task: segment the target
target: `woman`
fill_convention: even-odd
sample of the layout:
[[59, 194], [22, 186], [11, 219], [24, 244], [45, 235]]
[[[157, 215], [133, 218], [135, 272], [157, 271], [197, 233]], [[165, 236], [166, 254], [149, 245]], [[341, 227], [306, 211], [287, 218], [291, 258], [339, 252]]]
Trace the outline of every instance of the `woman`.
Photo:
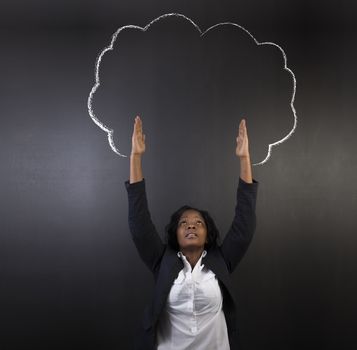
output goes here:
[[155, 280], [155, 287], [153, 299], [145, 311], [142, 327], [137, 337], [137, 349], [149, 350], [153, 349], [164, 350], [232, 350], [239, 349], [235, 305], [231, 284], [230, 275], [246, 252], [255, 230], [255, 207], [258, 184], [252, 177], [246, 125], [244, 118], [240, 123], [236, 149], [236, 154], [240, 160], [240, 175], [237, 193], [237, 201], [233, 223], [222, 244], [218, 245], [218, 231], [213, 221], [207, 212], [186, 206], [182, 207], [172, 215], [171, 221], [167, 227], [168, 244], [162, 242], [151, 220], [147, 202], [141, 160], [145, 150], [145, 137], [143, 133], [141, 118], [136, 116], [132, 138], [132, 149], [130, 159], [130, 181], [126, 181], [129, 203], [129, 225], [135, 244], [142, 259], [153, 273]]

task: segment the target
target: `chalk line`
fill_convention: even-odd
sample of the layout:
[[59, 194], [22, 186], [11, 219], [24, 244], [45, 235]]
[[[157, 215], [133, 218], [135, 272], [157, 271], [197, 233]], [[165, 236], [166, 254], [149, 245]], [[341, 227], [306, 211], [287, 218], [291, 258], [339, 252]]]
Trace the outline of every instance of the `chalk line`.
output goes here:
[[284, 60], [284, 69], [290, 73], [293, 79], [293, 90], [290, 104], [294, 119], [294, 123], [293, 127], [285, 137], [273, 143], [269, 144], [268, 149], [268, 153], [264, 160], [260, 162], [251, 164], [254, 166], [262, 165], [268, 161], [271, 156], [272, 148], [284, 142], [290, 138], [295, 131], [297, 124], [297, 117], [294, 105], [296, 90], [296, 79], [292, 70], [287, 67], [287, 57], [283, 49], [278, 44], [271, 42], [260, 42], [244, 27], [235, 23], [229, 22], [224, 22], [213, 25], [203, 32], [196, 23], [195, 23], [189, 18], [182, 14], [176, 13], [169, 13], [157, 17], [144, 27], [142, 27], [135, 25], [127, 25], [119, 28], [112, 36], [111, 43], [101, 51], [97, 58], [95, 66], [95, 83], [90, 92], [87, 103], [88, 111], [90, 116], [94, 123], [107, 133], [109, 145], [115, 153], [122, 157], [128, 157], [121, 153], [114, 143], [113, 134], [114, 134], [114, 130], [108, 127], [97, 118], [92, 107], [92, 102], [95, 92], [100, 87], [99, 66], [105, 53], [112, 50], [117, 37], [122, 30], [129, 29], [138, 29], [142, 31], [147, 31], [152, 24], [170, 16], [174, 16], [183, 18], [189, 22], [200, 32], [200, 36], [203, 37], [208, 32], [213, 29], [223, 25], [233, 25], [245, 31], [254, 41], [258, 45], [272, 45], [278, 48], [282, 53]]

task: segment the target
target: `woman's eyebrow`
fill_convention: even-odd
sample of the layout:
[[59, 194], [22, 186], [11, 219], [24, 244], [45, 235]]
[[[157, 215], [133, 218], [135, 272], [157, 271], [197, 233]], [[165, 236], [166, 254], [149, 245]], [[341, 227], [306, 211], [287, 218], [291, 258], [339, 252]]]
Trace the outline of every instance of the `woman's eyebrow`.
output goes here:
[[[193, 218], [202, 220], [204, 219], [200, 216], [196, 216]], [[186, 215], [185, 217], [181, 217], [179, 220], [179, 221], [183, 219], [187, 219], [188, 218]]]

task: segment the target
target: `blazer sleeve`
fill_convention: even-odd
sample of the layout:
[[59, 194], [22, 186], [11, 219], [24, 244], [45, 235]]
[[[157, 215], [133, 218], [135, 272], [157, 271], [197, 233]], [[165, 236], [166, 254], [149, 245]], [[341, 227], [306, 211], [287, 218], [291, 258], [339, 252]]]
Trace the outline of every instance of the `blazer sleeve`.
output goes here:
[[240, 178], [237, 191], [236, 200], [235, 215], [231, 226], [221, 245], [221, 252], [228, 268], [229, 272], [232, 273], [244, 255], [252, 239], [256, 226], [256, 215], [255, 210], [258, 186], [258, 182], [253, 179], [253, 183], [247, 183]]
[[130, 231], [134, 242], [141, 258], [151, 271], [154, 272], [158, 266], [164, 252], [165, 247], [151, 219], [150, 212], [149, 212], [145, 186], [145, 180], [143, 179], [142, 181], [131, 184], [127, 180], [125, 183], [128, 195], [128, 205], [129, 209], [128, 218]]

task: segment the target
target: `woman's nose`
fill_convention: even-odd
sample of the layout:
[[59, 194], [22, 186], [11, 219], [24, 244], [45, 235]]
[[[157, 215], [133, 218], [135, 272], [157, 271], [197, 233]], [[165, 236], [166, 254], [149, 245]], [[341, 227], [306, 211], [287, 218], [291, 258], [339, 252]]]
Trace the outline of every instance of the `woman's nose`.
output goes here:
[[193, 223], [189, 223], [187, 227], [188, 229], [193, 228], [195, 228], [195, 224]]

